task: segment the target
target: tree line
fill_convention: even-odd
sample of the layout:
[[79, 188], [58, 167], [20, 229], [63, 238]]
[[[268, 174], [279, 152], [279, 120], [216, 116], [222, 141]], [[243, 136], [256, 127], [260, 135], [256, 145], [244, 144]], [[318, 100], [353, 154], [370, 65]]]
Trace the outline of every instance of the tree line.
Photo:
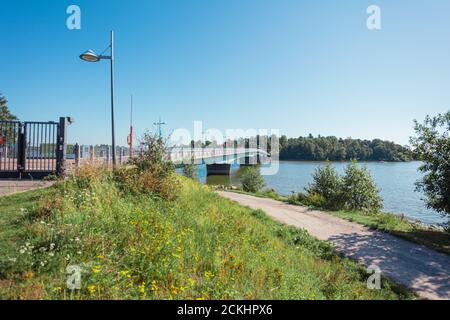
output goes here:
[[306, 137], [290, 138], [283, 136], [280, 139], [280, 160], [287, 160], [316, 161], [347, 161], [351, 160], [366, 161], [409, 161], [414, 159], [413, 153], [409, 147], [400, 145], [393, 142], [378, 139], [370, 140], [365, 140], [348, 138], [344, 139], [331, 136], [325, 137], [320, 135], [316, 137], [310, 135]]

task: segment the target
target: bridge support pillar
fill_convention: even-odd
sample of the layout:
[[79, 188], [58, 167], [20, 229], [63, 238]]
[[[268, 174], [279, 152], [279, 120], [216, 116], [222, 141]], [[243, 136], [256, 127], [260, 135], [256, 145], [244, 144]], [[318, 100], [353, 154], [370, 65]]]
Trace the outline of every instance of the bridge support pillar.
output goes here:
[[208, 164], [207, 167], [207, 176], [216, 175], [229, 175], [231, 170], [231, 164], [223, 163], [225, 164]]

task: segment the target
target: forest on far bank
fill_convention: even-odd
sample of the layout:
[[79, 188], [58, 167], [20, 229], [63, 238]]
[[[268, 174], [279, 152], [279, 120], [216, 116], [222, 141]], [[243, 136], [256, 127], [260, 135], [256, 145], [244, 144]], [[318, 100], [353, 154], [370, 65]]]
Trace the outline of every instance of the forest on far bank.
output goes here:
[[283, 136], [280, 139], [280, 160], [320, 161], [347, 161], [351, 160], [366, 161], [408, 161], [415, 160], [414, 155], [409, 147], [400, 145], [390, 141], [384, 141], [379, 139], [369, 140], [354, 139], [350, 138], [343, 139], [332, 136], [326, 137], [321, 136], [315, 137], [310, 135], [306, 137], [290, 138]]

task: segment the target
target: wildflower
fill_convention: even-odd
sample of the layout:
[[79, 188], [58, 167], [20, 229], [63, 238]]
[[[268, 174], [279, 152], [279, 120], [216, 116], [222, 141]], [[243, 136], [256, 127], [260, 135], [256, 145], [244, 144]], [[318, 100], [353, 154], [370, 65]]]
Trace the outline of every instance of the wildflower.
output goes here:
[[154, 279], [151, 284], [152, 284], [151, 289], [151, 291], [155, 293], [156, 292], [158, 291], [158, 287], [156, 282]]
[[51, 257], [55, 256], [54, 255], [54, 254], [55, 253], [51, 252], [47, 254]]
[[141, 285], [138, 286], [138, 290], [141, 294], [145, 294], [145, 282], [142, 282]]
[[91, 295], [95, 293], [97, 289], [98, 288], [94, 285], [90, 285], [89, 287], [88, 285], [88, 290]]
[[194, 279], [190, 278], [189, 277], [188, 281], [191, 286], [193, 286], [197, 283], [196, 282]]
[[120, 276], [130, 278], [131, 276], [129, 271], [128, 270], [124, 270], [119, 272]]
[[210, 279], [211, 278], [214, 276], [212, 272], [210, 271], [206, 271], [204, 274], [206, 278]]
[[178, 288], [172, 285], [171, 284], [170, 288], [173, 294], [176, 295], [178, 294]]
[[96, 267], [92, 268], [92, 272], [96, 274], [100, 272], [101, 270], [101, 266], [94, 266]]

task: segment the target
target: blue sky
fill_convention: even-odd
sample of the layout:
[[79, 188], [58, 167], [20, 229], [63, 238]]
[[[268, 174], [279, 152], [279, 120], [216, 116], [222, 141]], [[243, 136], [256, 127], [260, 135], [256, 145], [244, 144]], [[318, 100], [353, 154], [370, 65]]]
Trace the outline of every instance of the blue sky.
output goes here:
[[[125, 145], [128, 132], [130, 93], [135, 96], [135, 127], [139, 136], [145, 129], [154, 129], [152, 123], [161, 116], [168, 124], [166, 132], [178, 128], [192, 129], [194, 120], [203, 120], [205, 128], [275, 128], [289, 136], [315, 134], [360, 138], [382, 138], [405, 144], [412, 133], [412, 120], [450, 109], [450, 2], [446, 0], [421, 1], [339, 0], [224, 0], [70, 1], [57, 0], [15, 1], [0, 0], [0, 91], [8, 98], [10, 107], [22, 120], [56, 120], [59, 116], [70, 115], [76, 119], [69, 132], [69, 141], [87, 144], [110, 142], [109, 85], [109, 66], [107, 62], [92, 64], [81, 61], [77, 55], [90, 48], [100, 52], [108, 45], [110, 29], [116, 32], [116, 85], [117, 141]], [[366, 8], [373, 3], [381, 7], [382, 31], [369, 31], [366, 27]], [[69, 31], [66, 27], [66, 9], [72, 3], [81, 7], [82, 29]]]

